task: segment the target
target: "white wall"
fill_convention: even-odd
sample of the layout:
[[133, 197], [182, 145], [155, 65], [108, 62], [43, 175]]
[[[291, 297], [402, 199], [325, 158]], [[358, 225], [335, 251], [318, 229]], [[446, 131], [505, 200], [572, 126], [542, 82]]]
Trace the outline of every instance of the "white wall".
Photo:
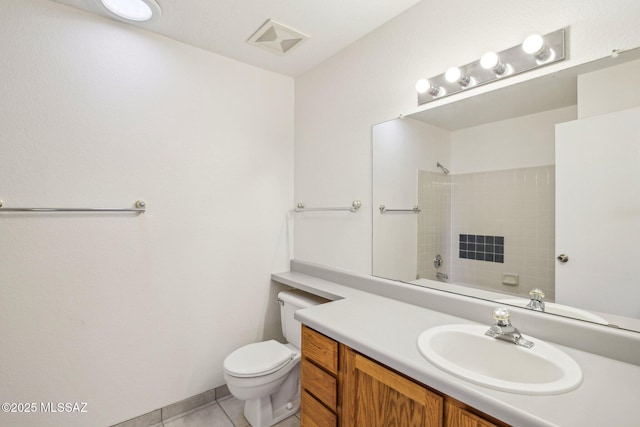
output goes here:
[[293, 201], [293, 80], [45, 0], [2, 0], [0, 19], [0, 194], [6, 206], [126, 207], [143, 198], [149, 205], [144, 215], [34, 214], [0, 214], [0, 402], [88, 402], [88, 414], [0, 414], [0, 426], [105, 426], [120, 422], [223, 384], [222, 361], [229, 352], [243, 344], [279, 334], [279, 314], [269, 273], [288, 269], [288, 212]]
[[375, 275], [409, 281], [416, 279], [417, 268], [418, 230], [418, 215], [414, 213], [391, 213], [381, 214], [378, 208], [381, 204], [390, 209], [409, 209], [418, 204], [418, 171], [438, 172], [437, 161], [446, 165], [450, 164], [450, 132], [410, 118], [393, 120], [374, 126], [372, 131], [374, 183], [373, 203], [375, 208], [373, 212], [373, 262]]
[[640, 104], [640, 90], [636, 90], [640, 82], [640, 59], [632, 62], [626, 63], [590, 73], [578, 76], [578, 115], [580, 119], [635, 107]]
[[[501, 50], [520, 43], [529, 33], [546, 33], [569, 26], [570, 57], [567, 61], [444, 99], [441, 104], [608, 55], [612, 49], [625, 49], [640, 45], [640, 27], [636, 24], [640, 13], [640, 3], [635, 0], [606, 1], [596, 0], [586, 2], [579, 0], [539, 1], [533, 6], [528, 0], [516, 0], [508, 2], [442, 1], [423, 0], [413, 8], [368, 35], [296, 80], [295, 199], [331, 203], [361, 197], [364, 206], [356, 216], [337, 216], [328, 221], [295, 221], [295, 257], [366, 273], [371, 273], [371, 217], [367, 213], [371, 208], [371, 126], [398, 116], [416, 111], [415, 83], [419, 78], [437, 75], [453, 64], [464, 64], [477, 59], [487, 50]], [[437, 107], [437, 102], [427, 108]]]
[[555, 164], [555, 124], [565, 122], [576, 119], [576, 106], [570, 106], [472, 127], [452, 132], [451, 137], [452, 164], [451, 169], [453, 174], [460, 174], [551, 165]]

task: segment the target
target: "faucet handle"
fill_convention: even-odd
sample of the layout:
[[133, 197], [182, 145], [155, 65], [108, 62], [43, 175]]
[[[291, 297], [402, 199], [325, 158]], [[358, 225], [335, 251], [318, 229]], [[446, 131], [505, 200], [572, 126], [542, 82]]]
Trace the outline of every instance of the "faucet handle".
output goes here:
[[509, 320], [510, 317], [510, 313], [508, 309], [504, 307], [496, 307], [493, 311], [492, 315], [494, 319], [498, 321], [505, 320]]
[[499, 326], [505, 326], [509, 325], [510, 313], [508, 309], [504, 307], [496, 307], [493, 311], [492, 315], [495, 321], [496, 320]]
[[545, 297], [545, 293], [540, 289], [538, 288], [534, 288], [529, 292], [529, 296], [533, 299], [539, 301], [540, 301]]

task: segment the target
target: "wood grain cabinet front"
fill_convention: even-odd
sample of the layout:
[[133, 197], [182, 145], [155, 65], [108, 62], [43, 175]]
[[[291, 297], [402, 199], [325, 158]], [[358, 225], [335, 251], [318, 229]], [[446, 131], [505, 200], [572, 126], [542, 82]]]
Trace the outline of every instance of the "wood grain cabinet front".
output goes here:
[[444, 427], [509, 427], [508, 425], [492, 418], [451, 398], [447, 397], [445, 403], [445, 422]]
[[302, 337], [301, 386], [301, 427], [505, 427], [509, 426], [420, 383], [373, 360], [342, 344], [303, 325]]
[[301, 388], [301, 427], [338, 427], [338, 365], [339, 355], [337, 342], [303, 325], [302, 332]]
[[343, 381], [343, 411], [341, 415], [341, 426], [388, 427], [392, 426], [415, 427], [443, 427], [443, 397], [431, 391], [424, 386], [413, 381], [383, 366], [345, 346], [342, 350], [344, 372]]
[[303, 325], [302, 332], [302, 353], [303, 357], [311, 361], [324, 369], [333, 375], [337, 375], [338, 367], [338, 343], [335, 341]]
[[336, 413], [330, 410], [322, 404], [310, 394], [307, 390], [303, 389], [302, 391], [301, 404], [301, 414], [300, 416], [301, 426], [308, 427], [338, 427], [338, 421]]
[[337, 390], [338, 392], [337, 378], [318, 367], [308, 360], [303, 359], [301, 363], [301, 380], [307, 390], [311, 393], [321, 402], [334, 412], [337, 411]]

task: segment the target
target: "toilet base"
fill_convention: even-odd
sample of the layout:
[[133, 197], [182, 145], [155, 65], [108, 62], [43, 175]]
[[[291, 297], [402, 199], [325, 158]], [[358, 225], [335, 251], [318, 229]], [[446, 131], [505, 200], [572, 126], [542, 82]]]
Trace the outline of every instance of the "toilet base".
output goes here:
[[245, 400], [244, 413], [245, 417], [252, 427], [269, 427], [296, 413], [300, 407], [300, 372], [299, 367], [295, 367], [289, 374], [284, 383], [273, 394], [256, 399]]
[[273, 411], [268, 397], [266, 398], [251, 400], [245, 402], [244, 415], [245, 417], [252, 427], [270, 427], [287, 418], [297, 413], [300, 407], [300, 401], [299, 399], [292, 403], [291, 409], [287, 409], [285, 406]]

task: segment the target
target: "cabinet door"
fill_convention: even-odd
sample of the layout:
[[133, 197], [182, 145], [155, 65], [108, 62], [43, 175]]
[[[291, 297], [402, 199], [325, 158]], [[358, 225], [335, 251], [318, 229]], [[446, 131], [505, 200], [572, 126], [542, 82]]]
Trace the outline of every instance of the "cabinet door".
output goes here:
[[341, 347], [343, 376], [342, 381], [342, 400], [343, 404], [340, 427], [441, 427], [443, 418], [443, 398], [424, 387], [385, 367], [357, 353], [346, 346]]
[[446, 410], [446, 414], [445, 427], [497, 427], [499, 426], [470, 412], [466, 410], [447, 403]]

